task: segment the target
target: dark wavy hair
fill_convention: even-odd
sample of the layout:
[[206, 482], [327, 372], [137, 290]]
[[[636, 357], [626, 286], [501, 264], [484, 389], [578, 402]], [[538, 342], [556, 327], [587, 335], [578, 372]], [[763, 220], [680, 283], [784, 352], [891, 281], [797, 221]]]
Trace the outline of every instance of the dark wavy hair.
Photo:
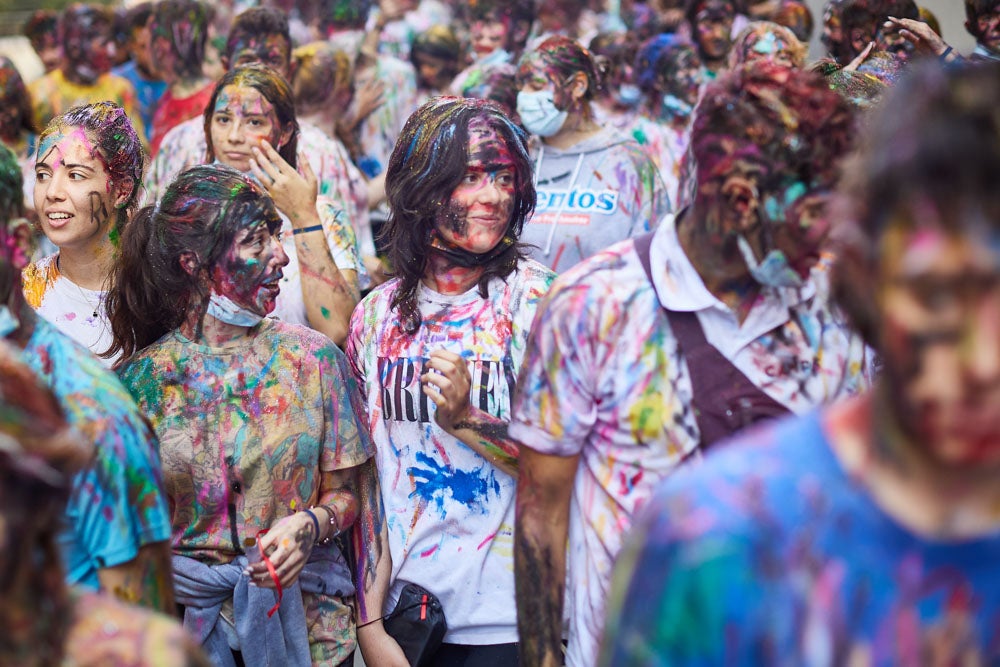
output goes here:
[[214, 89], [211, 97], [204, 110], [204, 129], [207, 147], [207, 163], [216, 160], [211, 137], [211, 123], [217, 101], [222, 90], [229, 85], [254, 88], [273, 106], [282, 132], [290, 127], [293, 131], [289, 140], [283, 146], [275, 146], [282, 158], [293, 167], [297, 167], [297, 150], [299, 131], [292, 89], [282, 76], [262, 64], [257, 63], [230, 70], [219, 80]]
[[[106, 305], [113, 336], [112, 347], [102, 355], [109, 359], [120, 353], [123, 360], [180, 326], [191, 308], [205, 309], [208, 295], [207, 277], [228, 251], [239, 230], [253, 222], [265, 220], [272, 233], [281, 227], [281, 221], [271, 199], [255, 183], [232, 168], [217, 163], [188, 168], [170, 184], [158, 205], [143, 208], [123, 234], [119, 257], [112, 271]], [[191, 252], [197, 260], [196, 270], [188, 271], [182, 264], [182, 256]]]
[[[536, 200], [526, 134], [504, 114], [501, 108], [492, 101], [466, 98], [438, 97], [424, 104], [408, 118], [391, 155], [386, 174], [386, 191], [391, 213], [385, 229], [388, 259], [400, 283], [391, 304], [398, 312], [401, 328], [411, 335], [419, 329], [421, 322], [416, 300], [417, 288], [427, 269], [431, 234], [438, 216], [465, 174], [468, 161], [469, 126], [473, 121], [482, 120], [500, 136], [514, 160], [515, 183], [513, 212], [508, 231], [515, 239], [519, 237], [525, 221], [534, 209]], [[512, 273], [525, 255], [522, 244], [514, 243], [485, 266], [485, 271], [478, 284], [480, 294], [485, 298], [490, 280], [496, 277], [504, 279]]]
[[96, 156], [102, 163], [113, 187], [128, 194], [127, 200], [115, 210], [115, 225], [112, 231], [112, 241], [121, 234], [138, 203], [144, 164], [144, 153], [140, 139], [124, 109], [113, 102], [98, 102], [86, 105], [74, 107], [51, 120], [38, 138], [37, 159], [43, 158], [47, 153], [46, 142], [57, 133], [62, 134], [64, 129], [70, 127], [82, 128], [98, 149]]

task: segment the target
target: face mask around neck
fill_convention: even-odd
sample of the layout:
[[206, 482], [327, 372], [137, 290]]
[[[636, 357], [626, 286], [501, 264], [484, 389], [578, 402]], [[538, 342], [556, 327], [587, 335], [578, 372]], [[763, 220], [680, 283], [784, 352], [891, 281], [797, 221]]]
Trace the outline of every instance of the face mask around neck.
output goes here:
[[252, 327], [259, 323], [264, 317], [237, 304], [227, 297], [218, 293], [213, 290], [210, 296], [207, 314], [224, 323], [235, 326]]

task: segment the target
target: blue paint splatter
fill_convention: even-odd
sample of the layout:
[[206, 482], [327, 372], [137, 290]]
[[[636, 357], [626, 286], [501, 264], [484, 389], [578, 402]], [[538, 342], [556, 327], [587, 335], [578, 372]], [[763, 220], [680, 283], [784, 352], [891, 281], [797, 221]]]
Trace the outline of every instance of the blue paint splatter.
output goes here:
[[486, 465], [471, 471], [457, 470], [444, 465], [422, 452], [416, 452], [416, 458], [419, 465], [407, 468], [407, 473], [414, 479], [415, 487], [410, 497], [416, 497], [424, 501], [429, 505], [433, 503], [441, 514], [445, 514], [445, 500], [449, 498], [472, 509], [479, 509], [481, 513], [486, 514], [490, 490], [499, 496], [500, 486], [492, 470], [483, 475]]

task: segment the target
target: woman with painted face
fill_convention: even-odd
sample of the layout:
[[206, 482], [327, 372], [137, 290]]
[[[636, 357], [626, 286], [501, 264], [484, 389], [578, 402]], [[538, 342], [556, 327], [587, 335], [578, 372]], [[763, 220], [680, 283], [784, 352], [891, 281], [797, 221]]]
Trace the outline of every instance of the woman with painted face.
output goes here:
[[[142, 172], [143, 153], [139, 137], [124, 110], [111, 102], [101, 102], [72, 109], [52, 120], [39, 137], [35, 163], [34, 205], [42, 231], [58, 252], [29, 265], [23, 271], [23, 289], [28, 303], [61, 331], [97, 354], [102, 354], [109, 348], [112, 338], [104, 306], [107, 279], [114, 262], [118, 240], [137, 201]], [[117, 357], [107, 357], [107, 364], [112, 364]]]
[[518, 447], [506, 435], [511, 395], [536, 307], [554, 277], [551, 271], [526, 257], [518, 236], [535, 200], [525, 134], [491, 101], [443, 97], [427, 102], [409, 118], [392, 155], [385, 180], [392, 214], [388, 223], [389, 258], [397, 277], [373, 291], [354, 312], [346, 351], [365, 397], [386, 510], [385, 555], [376, 570], [374, 592], [361, 603], [359, 639], [367, 664], [404, 665], [406, 660], [395, 641], [385, 633], [381, 617], [395, 606], [406, 583], [419, 585], [439, 597], [449, 629], [432, 665], [517, 665], [517, 636], [511, 544]]
[[[372, 452], [366, 428], [358, 423], [353, 383], [343, 354], [328, 338], [305, 327], [265, 317], [275, 308], [287, 259], [279, 235], [282, 222], [264, 189], [231, 168], [206, 164], [184, 171], [168, 188], [158, 206], [143, 209], [125, 233], [109, 296], [115, 350], [125, 358], [119, 374], [158, 434], [171, 515], [174, 579], [186, 626], [218, 665], [234, 664], [231, 646], [247, 665], [338, 665], [350, 659], [355, 645], [351, 605], [354, 590], [351, 574], [339, 547], [330, 540], [356, 523], [358, 496], [375, 478], [366, 464]], [[361, 527], [380, 521], [360, 519]]]
[[359, 272], [361, 267], [355, 234], [344, 210], [330, 199], [318, 197], [317, 180], [307, 160], [297, 152], [299, 130], [291, 89], [281, 76], [268, 67], [252, 65], [231, 70], [217, 83], [204, 113], [205, 134], [209, 161], [230, 166], [258, 182], [273, 200], [282, 221], [281, 241], [289, 262], [284, 271], [274, 316], [285, 321], [313, 327], [340, 345], [346, 338], [350, 316], [359, 298]]
[[592, 101], [601, 83], [594, 60], [589, 51], [567, 37], [553, 36], [523, 56], [519, 64], [517, 110], [523, 125], [540, 140], [534, 151], [535, 181], [538, 199], [534, 216], [527, 222], [522, 240], [534, 246], [531, 256], [557, 271], [562, 271], [612, 244], [652, 229], [670, 209], [668, 197], [654, 165], [634, 139], [612, 128], [603, 126], [595, 119]]

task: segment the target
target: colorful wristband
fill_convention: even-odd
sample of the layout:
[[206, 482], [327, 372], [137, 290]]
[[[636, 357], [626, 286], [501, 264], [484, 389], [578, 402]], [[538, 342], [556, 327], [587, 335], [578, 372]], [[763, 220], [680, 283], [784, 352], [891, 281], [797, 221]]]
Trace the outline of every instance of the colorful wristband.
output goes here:
[[315, 532], [314, 537], [314, 543], [318, 543], [320, 539], [320, 529], [318, 519], [314, 512], [311, 511], [311, 509], [305, 509], [304, 512], [308, 514], [312, 521], [314, 525]]

